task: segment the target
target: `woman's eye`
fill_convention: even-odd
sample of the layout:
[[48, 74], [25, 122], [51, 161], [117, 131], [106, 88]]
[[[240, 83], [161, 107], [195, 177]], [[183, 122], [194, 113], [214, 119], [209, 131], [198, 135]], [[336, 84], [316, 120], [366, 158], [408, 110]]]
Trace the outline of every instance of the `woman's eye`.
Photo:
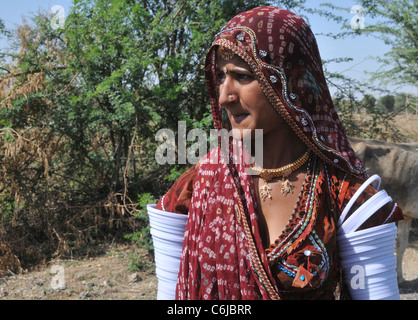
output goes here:
[[[230, 72], [231, 76], [237, 81], [242, 82], [250, 82], [254, 80], [254, 76], [250, 74], [244, 73], [234, 72]], [[216, 73], [216, 79], [218, 84], [222, 84], [225, 81], [226, 75], [224, 72], [220, 71]]]
[[255, 78], [252, 75], [248, 74], [237, 74], [237, 76], [238, 80], [243, 81], [251, 81]]
[[218, 84], [221, 84], [225, 78], [225, 74], [222, 72], [218, 72], [217, 74], [216, 72], [216, 77]]

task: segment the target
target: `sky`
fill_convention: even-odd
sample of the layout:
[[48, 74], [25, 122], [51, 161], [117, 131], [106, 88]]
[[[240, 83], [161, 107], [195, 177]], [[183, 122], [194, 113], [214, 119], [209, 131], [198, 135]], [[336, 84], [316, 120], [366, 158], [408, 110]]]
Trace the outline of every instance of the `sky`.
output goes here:
[[[337, 32], [341, 29], [341, 25], [317, 16], [308, 16], [309, 22], [313, 31], [317, 36], [317, 40], [322, 60], [327, 60], [340, 57], [348, 57], [353, 58], [353, 61], [342, 63], [332, 63], [327, 66], [328, 71], [333, 72], [339, 72], [352, 78], [363, 80], [369, 79], [364, 71], [374, 71], [380, 66], [369, 57], [382, 57], [390, 48], [381, 41], [369, 36], [358, 36], [354, 38], [348, 38], [340, 40], [336, 40], [329, 37], [318, 35], [322, 33]], [[4, 21], [6, 28], [12, 29], [21, 24], [23, 15], [27, 17], [36, 12], [40, 9], [48, 11], [55, 5], [61, 5], [64, 9], [64, 15], [68, 14], [74, 0], [0, 0], [0, 19]], [[357, 3], [353, 0], [313, 0], [308, 2], [309, 4], [327, 2], [340, 6], [350, 8]], [[417, 88], [408, 86], [396, 90], [397, 92], [408, 92], [417, 95]], [[0, 48], [7, 46], [7, 42], [0, 39]], [[356, 15], [347, 12], [344, 16], [350, 19]], [[368, 22], [367, 12], [364, 18], [366, 25]], [[392, 86], [387, 89], [395, 90]], [[334, 94], [332, 88], [330, 93]]]

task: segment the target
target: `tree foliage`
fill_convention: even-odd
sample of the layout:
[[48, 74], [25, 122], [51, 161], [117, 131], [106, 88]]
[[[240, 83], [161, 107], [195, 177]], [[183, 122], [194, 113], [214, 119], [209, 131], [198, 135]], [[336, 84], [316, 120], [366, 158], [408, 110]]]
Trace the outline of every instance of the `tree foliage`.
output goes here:
[[[158, 165], [154, 158], [156, 146], [155, 133], [162, 127], [177, 131], [179, 120], [185, 121], [189, 128], [209, 129], [212, 125], [211, 116], [203, 69], [204, 58], [214, 36], [228, 20], [238, 13], [254, 7], [271, 3], [304, 14], [319, 14], [328, 19], [338, 19], [337, 15], [320, 8], [310, 8], [305, 0], [264, 1], [248, 0], [183, 1], [125, 0], [75, 0], [63, 29], [52, 29], [50, 13], [39, 13], [28, 22], [24, 21], [15, 34], [9, 33], [0, 21], [0, 33], [12, 37], [17, 47], [0, 53], [0, 185], [0, 268], [16, 269], [49, 257], [68, 253], [98, 239], [121, 236], [130, 231], [136, 240], [147, 241], [141, 233], [146, 228], [141, 194], [158, 198], [171, 183], [167, 178], [175, 179], [186, 167], [181, 165]], [[352, 114], [364, 108], [375, 111], [377, 106], [369, 98], [360, 103], [351, 92], [366, 94], [368, 88], [340, 75], [327, 72], [329, 83], [333, 86], [333, 79], [340, 79], [342, 84], [335, 102], [350, 132], [358, 133], [360, 129]], [[383, 114], [377, 112], [371, 121], [376, 123], [385, 119]], [[375, 138], [376, 132], [365, 132]]]
[[[381, 40], [392, 48], [382, 57], [374, 57], [382, 65], [379, 69], [372, 73], [372, 80], [376, 79], [385, 84], [389, 83], [397, 85], [416, 85], [418, 78], [418, 68], [417, 64], [418, 50], [418, 33], [417, 29], [418, 19], [418, 8], [415, 0], [359, 0], [355, 1], [363, 8], [367, 22], [363, 28], [353, 29], [350, 22], [337, 14], [330, 16], [344, 25], [344, 31], [333, 36], [339, 38], [354, 35], [363, 34], [373, 36]], [[320, 5], [326, 7], [339, 11], [350, 12], [350, 8], [339, 7], [328, 3], [325, 3]]]
[[[116, 236], [112, 231], [119, 227], [121, 239], [128, 230], [143, 229], [134, 223], [134, 213], [141, 209], [136, 201], [139, 194], [148, 192], [159, 196], [169, 183], [163, 178], [185, 169], [179, 167], [160, 166], [155, 163], [155, 132], [162, 127], [176, 131], [178, 120], [184, 120], [190, 125], [208, 128], [210, 113], [203, 72], [203, 59], [214, 35], [233, 16], [239, 12], [265, 3], [261, 1], [241, 1], [233, 0], [217, 1], [75, 0], [63, 29], [51, 29], [51, 18], [48, 13], [39, 14], [19, 28], [15, 39], [21, 49], [7, 52], [9, 63], [2, 63], [0, 83], [0, 170], [3, 178], [0, 182], [0, 240], [4, 244], [1, 250], [16, 254], [24, 265], [32, 259], [58, 254], [64, 254], [79, 247], [88, 240]], [[33, 248], [45, 248], [40, 251]]]
[[388, 1], [377, 0], [373, 1], [367, 0], [362, 0], [360, 3], [371, 17], [379, 19], [377, 23], [368, 27], [365, 31], [366, 32], [376, 35], [392, 48], [380, 61], [384, 67], [376, 72], [375, 77], [400, 84], [409, 84], [416, 85], [418, 80], [418, 67], [417, 63], [418, 51], [418, 32], [417, 28], [418, 22], [418, 9], [416, 1], [412, 0]]

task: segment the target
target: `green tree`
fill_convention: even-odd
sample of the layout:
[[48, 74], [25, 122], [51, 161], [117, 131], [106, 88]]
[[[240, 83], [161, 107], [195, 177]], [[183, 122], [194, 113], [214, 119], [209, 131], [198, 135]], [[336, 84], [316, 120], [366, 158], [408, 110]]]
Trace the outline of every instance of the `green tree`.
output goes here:
[[366, 94], [361, 101], [361, 106], [362, 112], [367, 112], [373, 110], [375, 110], [374, 109], [376, 105], [376, 99], [373, 95], [369, 94]]
[[[158, 197], [165, 191], [168, 184], [164, 179], [171, 172], [174, 176], [185, 168], [156, 165], [154, 157], [156, 145], [155, 132], [162, 128], [177, 130], [178, 120], [185, 120], [188, 125], [209, 128], [210, 111], [204, 78], [203, 65], [205, 54], [215, 34], [238, 10], [242, 11], [265, 3], [258, 1], [215, 1], [75, 0], [63, 29], [51, 29], [49, 14], [41, 14], [34, 17], [31, 25], [25, 23], [14, 37], [20, 48], [16, 51], [9, 50], [8, 59], [14, 63], [0, 66], [6, 70], [0, 78], [0, 170], [3, 178], [0, 182], [0, 217], [3, 225], [11, 228], [7, 234], [0, 234], [0, 239], [11, 245], [14, 239], [25, 239], [30, 245], [20, 245], [19, 257], [30, 257], [29, 247], [41, 244], [49, 254], [64, 244], [80, 244], [88, 237], [106, 237], [112, 228], [130, 226], [127, 212], [136, 210], [135, 202], [139, 194], [150, 193]], [[22, 226], [21, 232], [16, 232], [16, 225]]]
[[395, 97], [392, 95], [386, 95], [380, 98], [379, 98], [378, 102], [379, 106], [381, 106], [384, 111], [389, 112], [393, 112], [395, 103]]
[[395, 97], [394, 108], [397, 112], [405, 108], [406, 102], [406, 96], [408, 96], [404, 93], [398, 93], [400, 94], [396, 94]]
[[418, 22], [418, 8], [415, 0], [404, 0], [390, 1], [376, 0], [372, 1], [368, 0], [361, 0], [360, 3], [364, 8], [367, 14], [379, 21], [375, 24], [369, 26], [363, 31], [375, 35], [381, 39], [392, 48], [383, 58], [379, 59], [382, 65], [382, 69], [377, 71], [374, 76], [386, 82], [393, 82], [396, 84], [410, 84], [415, 85], [418, 80], [418, 68], [417, 64], [418, 50], [418, 32], [417, 28]]
[[[0, 40], [3, 40], [3, 38], [8, 36], [9, 33], [8, 32], [5, 26], [4, 21], [0, 19]], [[3, 71], [7, 71], [7, 69], [2, 68], [1, 65], [5, 55], [3, 51], [4, 50], [0, 50], [0, 76], [5, 72]]]
[[367, 94], [363, 97], [362, 102], [363, 108], [365, 108], [367, 110], [371, 110], [375, 107], [377, 99], [376, 101], [376, 99], [373, 95], [369, 94]]
[[[352, 7], [342, 7], [328, 3], [322, 3], [313, 11], [326, 18], [337, 22], [342, 26], [341, 30], [331, 32], [326, 35], [336, 39], [341, 39], [361, 35], [373, 36], [383, 41], [391, 47], [388, 53], [382, 57], [373, 57], [382, 64], [379, 69], [371, 73], [369, 81], [363, 82], [345, 76], [341, 74], [325, 71], [329, 84], [337, 88], [337, 101], [345, 107], [341, 110], [352, 110], [348, 112], [341, 112], [342, 121], [349, 129], [345, 131], [350, 135], [359, 137], [398, 141], [403, 141], [405, 138], [395, 126], [393, 119], [387, 116], [387, 112], [383, 112], [377, 103], [373, 108], [366, 96], [371, 90], [384, 95], [390, 94], [389, 90], [383, 89], [381, 85], [389, 83], [401, 86], [411, 84], [416, 84], [417, 76], [416, 58], [417, 54], [416, 41], [416, 30], [417, 8], [411, 0], [394, 1], [368, 0], [359, 0], [355, 1], [361, 6], [362, 13], [366, 19], [365, 25], [360, 28], [352, 28], [352, 13], [348, 19], [337, 13], [342, 11], [346, 13], [351, 12]], [[366, 109], [372, 120], [367, 117], [360, 119], [352, 119], [351, 112], [359, 111], [359, 106]], [[376, 79], [379, 83], [379, 86], [374, 85]], [[341, 57], [336, 61], [345, 61]], [[340, 94], [344, 97], [341, 101]]]
[[[374, 57], [381, 65], [380, 69], [372, 73], [372, 80], [376, 79], [385, 84], [389, 83], [400, 85], [415, 85], [418, 80], [418, 69], [417, 65], [418, 47], [418, 32], [416, 27], [418, 23], [418, 7], [415, 0], [357, 0], [356, 2], [362, 7], [367, 23], [365, 23], [364, 28], [352, 29], [351, 22], [335, 14], [329, 16], [343, 23], [345, 31], [332, 35], [338, 38], [345, 37], [349, 35], [365, 34], [379, 38], [392, 48], [382, 57]], [[345, 8], [326, 3], [321, 5], [332, 9], [341, 10], [346, 12], [350, 12], [351, 8]]]

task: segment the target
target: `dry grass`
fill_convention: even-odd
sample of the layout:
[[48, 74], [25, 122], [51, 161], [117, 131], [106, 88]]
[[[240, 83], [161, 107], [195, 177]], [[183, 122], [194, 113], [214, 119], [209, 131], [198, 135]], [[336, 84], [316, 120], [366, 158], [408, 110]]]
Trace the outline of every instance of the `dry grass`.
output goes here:
[[417, 142], [418, 140], [418, 115], [397, 115], [394, 119], [397, 126], [401, 132], [403, 134], [406, 136], [407, 140], [406, 142]]
[[[355, 138], [368, 138], [396, 143], [403, 142], [418, 142], [418, 115], [408, 114], [401, 114], [397, 115], [384, 124], [378, 122], [374, 122], [372, 114], [353, 114], [345, 117], [340, 115], [348, 135]], [[383, 121], [383, 117], [381, 119], [377, 121]]]

